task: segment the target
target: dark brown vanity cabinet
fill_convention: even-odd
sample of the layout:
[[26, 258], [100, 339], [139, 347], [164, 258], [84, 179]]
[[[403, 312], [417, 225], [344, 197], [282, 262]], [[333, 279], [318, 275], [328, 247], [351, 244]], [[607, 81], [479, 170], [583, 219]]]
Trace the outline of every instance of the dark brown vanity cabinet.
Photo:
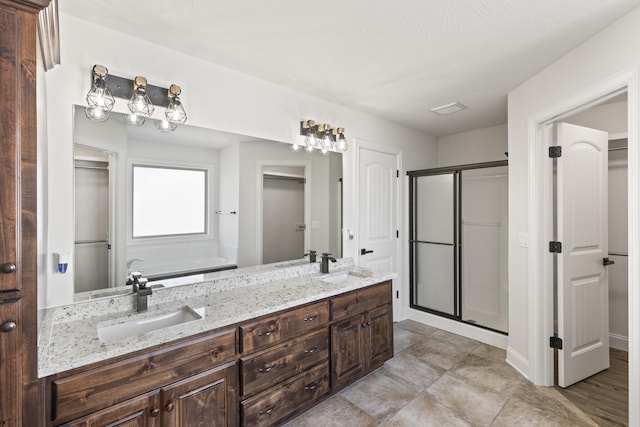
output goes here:
[[308, 407], [326, 395], [330, 390], [329, 363], [329, 341], [328, 332], [329, 314], [328, 301], [323, 301], [292, 310], [251, 323], [240, 326], [241, 341], [243, 345], [243, 356], [240, 361], [242, 400], [240, 406], [242, 426], [271, 426]]
[[362, 376], [380, 366], [393, 356], [393, 320], [391, 300], [391, 281], [380, 284], [331, 299], [332, 314], [334, 322], [331, 327], [331, 345], [332, 349], [331, 372], [332, 386], [334, 391], [343, 388]]
[[53, 425], [82, 426], [104, 425], [101, 420], [115, 418], [126, 425], [145, 426], [177, 426], [192, 425], [190, 420], [215, 420], [214, 426], [236, 426], [237, 420], [238, 373], [236, 358], [236, 329], [232, 328], [152, 352], [86, 370], [79, 369], [75, 374], [52, 378], [50, 384]]
[[42, 411], [38, 411], [41, 390], [37, 375], [37, 178], [36, 66], [36, 14], [49, 4], [49, 0], [0, 0], [0, 100], [0, 355], [0, 425], [7, 427], [40, 425]]
[[210, 426], [268, 426], [279, 425], [376, 368], [393, 356], [393, 333], [391, 299], [391, 282], [389, 281], [258, 318], [179, 343], [110, 360], [49, 377], [47, 381], [51, 411], [50, 425], [81, 427], [113, 425], [122, 426], [157, 427], [203, 425]]

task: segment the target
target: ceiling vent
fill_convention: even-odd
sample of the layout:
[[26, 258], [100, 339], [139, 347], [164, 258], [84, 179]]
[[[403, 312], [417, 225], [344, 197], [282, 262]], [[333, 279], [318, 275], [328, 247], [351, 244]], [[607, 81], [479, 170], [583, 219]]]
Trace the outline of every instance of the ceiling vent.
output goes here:
[[430, 111], [439, 115], [449, 115], [463, 110], [467, 108], [466, 106], [458, 102], [451, 103], [430, 109]]

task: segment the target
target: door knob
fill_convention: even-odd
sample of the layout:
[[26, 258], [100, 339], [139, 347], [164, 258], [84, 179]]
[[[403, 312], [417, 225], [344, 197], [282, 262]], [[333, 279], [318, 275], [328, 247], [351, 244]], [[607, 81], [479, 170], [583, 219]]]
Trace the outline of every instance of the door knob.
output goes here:
[[603, 265], [605, 266], [612, 265], [616, 262], [612, 260], [611, 260], [607, 257], [605, 258], [603, 258]]
[[2, 273], [9, 274], [15, 272], [16, 268], [15, 264], [11, 263], [5, 263], [0, 266], [0, 270]]
[[11, 321], [8, 321], [0, 325], [0, 332], [7, 333], [11, 332], [15, 330], [17, 326], [15, 322]]
[[366, 250], [364, 247], [363, 250], [362, 248], [360, 252], [362, 256], [363, 255], [368, 254], [370, 253], [372, 253], [375, 251], [371, 250]]

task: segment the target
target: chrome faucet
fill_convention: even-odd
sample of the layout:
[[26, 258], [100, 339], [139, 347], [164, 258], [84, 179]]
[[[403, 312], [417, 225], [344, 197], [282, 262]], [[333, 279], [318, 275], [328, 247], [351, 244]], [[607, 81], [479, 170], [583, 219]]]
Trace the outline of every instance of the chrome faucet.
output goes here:
[[329, 273], [329, 261], [333, 262], [333, 263], [337, 262], [335, 258], [331, 256], [333, 254], [329, 253], [322, 253], [321, 265], [320, 269], [321, 273]]
[[136, 295], [136, 308], [138, 312], [142, 312], [147, 310], [148, 306], [147, 301], [147, 297], [152, 294], [152, 289], [149, 287], [147, 287], [148, 279], [144, 277], [141, 272], [131, 272], [126, 284], [133, 286], [133, 291]]

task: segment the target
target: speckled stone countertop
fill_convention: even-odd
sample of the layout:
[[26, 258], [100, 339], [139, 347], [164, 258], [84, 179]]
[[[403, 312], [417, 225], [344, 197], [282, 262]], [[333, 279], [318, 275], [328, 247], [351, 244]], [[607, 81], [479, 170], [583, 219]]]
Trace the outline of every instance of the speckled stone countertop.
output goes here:
[[[131, 294], [85, 301], [69, 305], [42, 310], [40, 314], [38, 349], [39, 377], [43, 377], [110, 358], [251, 319], [395, 278], [396, 274], [354, 268], [352, 259], [343, 259], [331, 265], [331, 274], [319, 274], [319, 264], [293, 262], [234, 270], [202, 278], [201, 282], [181, 286], [153, 289], [153, 295], [148, 297], [148, 312], [136, 313], [134, 298]], [[185, 306], [204, 313], [204, 318], [110, 342], [99, 339], [97, 331], [99, 327], [128, 322], [132, 320], [152, 317], [173, 311]], [[353, 273], [336, 282], [328, 282], [319, 279], [335, 276], [346, 271]]]

